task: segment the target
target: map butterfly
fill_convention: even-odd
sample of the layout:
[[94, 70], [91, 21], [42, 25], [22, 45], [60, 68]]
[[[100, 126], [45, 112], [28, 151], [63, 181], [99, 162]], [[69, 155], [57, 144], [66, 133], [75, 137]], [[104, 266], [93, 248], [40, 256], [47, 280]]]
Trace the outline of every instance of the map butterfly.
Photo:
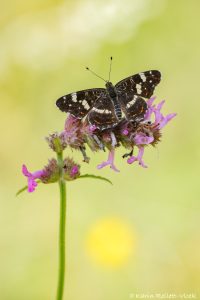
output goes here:
[[[107, 82], [102, 78], [106, 83], [104, 88], [94, 88], [71, 93], [61, 97], [56, 102], [56, 104], [61, 111], [69, 113], [75, 117], [81, 119], [85, 117], [91, 125], [95, 125], [98, 129], [102, 130], [114, 127], [124, 118], [132, 122], [142, 121], [147, 110], [147, 105], [145, 99], [149, 99], [153, 94], [155, 88], [159, 83], [161, 79], [161, 73], [156, 70], [151, 70], [136, 74], [126, 78], [114, 85], [110, 82], [110, 78]], [[92, 71], [90, 71], [100, 78], [101, 77]], [[110, 66], [110, 72], [111, 70], [111, 64]]]

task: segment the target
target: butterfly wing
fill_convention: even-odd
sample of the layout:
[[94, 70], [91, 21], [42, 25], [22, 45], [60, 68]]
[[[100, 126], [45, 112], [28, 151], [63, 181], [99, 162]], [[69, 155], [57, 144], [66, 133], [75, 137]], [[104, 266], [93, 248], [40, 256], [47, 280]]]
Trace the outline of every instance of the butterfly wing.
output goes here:
[[[161, 79], [161, 74], [159, 71], [155, 70], [150, 70], [152, 71], [147, 71], [133, 75], [117, 83], [115, 86], [118, 92], [122, 94], [126, 94], [129, 96], [137, 95], [141, 97], [148, 98], [150, 98], [153, 94], [155, 88], [159, 83]], [[128, 96], [127, 99], [129, 98]]]
[[98, 129], [102, 130], [114, 127], [119, 121], [115, 113], [115, 111], [113, 103], [108, 96], [107, 97], [106, 95], [99, 98], [88, 114], [87, 117], [88, 122], [92, 125], [95, 125]]
[[153, 94], [155, 88], [159, 83], [161, 79], [161, 73], [155, 69], [150, 71], [142, 72], [129, 77], [117, 83], [115, 87], [116, 87], [121, 107], [127, 119], [133, 121], [138, 120], [138, 121], [143, 119], [145, 114], [147, 110], [147, 104], [143, 98], [150, 98]]
[[89, 89], [76, 92], [60, 97], [56, 102], [57, 107], [62, 111], [64, 112], [68, 112], [75, 117], [81, 119], [88, 113], [93, 106], [94, 104], [101, 95], [105, 95], [107, 91], [103, 88], [92, 88], [94, 89]]
[[122, 109], [125, 115], [127, 120], [132, 121], [140, 121], [144, 119], [144, 116], [148, 108], [146, 101], [141, 97], [136, 95], [132, 96], [125, 95], [121, 95], [120, 97], [119, 95], [119, 101]]

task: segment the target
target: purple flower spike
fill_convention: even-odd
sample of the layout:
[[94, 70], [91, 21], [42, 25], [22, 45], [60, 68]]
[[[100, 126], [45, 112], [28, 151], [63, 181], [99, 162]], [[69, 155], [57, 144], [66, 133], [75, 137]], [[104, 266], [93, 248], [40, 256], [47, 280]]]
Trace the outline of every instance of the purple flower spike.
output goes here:
[[153, 136], [148, 136], [144, 133], [140, 132], [142, 133], [138, 133], [134, 138], [134, 141], [136, 145], [142, 145], [149, 144], [153, 142], [154, 138]]
[[140, 165], [144, 168], [147, 168], [147, 164], [146, 166], [143, 160], [142, 160], [144, 152], [144, 147], [139, 147], [139, 151], [137, 156], [131, 156], [127, 161], [127, 163], [131, 164], [136, 161], [138, 161], [139, 165]]
[[115, 150], [114, 148], [109, 152], [108, 159], [106, 162], [103, 162], [97, 166], [97, 169], [101, 169], [106, 166], [110, 165], [110, 168], [114, 170], [115, 172], [119, 172], [119, 170], [115, 167], [114, 162], [114, 158]]
[[32, 192], [36, 189], [35, 188], [37, 185], [36, 179], [40, 179], [43, 174], [44, 176], [44, 171], [42, 170], [37, 171], [33, 173], [30, 173], [25, 165], [22, 166], [22, 171], [23, 175], [25, 175], [28, 179], [28, 192]]

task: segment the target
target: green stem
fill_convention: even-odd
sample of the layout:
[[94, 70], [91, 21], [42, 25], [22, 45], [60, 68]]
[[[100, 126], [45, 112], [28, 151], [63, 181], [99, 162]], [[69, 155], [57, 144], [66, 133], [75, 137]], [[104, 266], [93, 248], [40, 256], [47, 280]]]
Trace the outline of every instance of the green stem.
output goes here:
[[58, 279], [57, 296], [56, 300], [62, 300], [63, 298], [64, 289], [65, 269], [65, 233], [66, 213], [66, 186], [65, 181], [63, 178], [63, 160], [62, 153], [57, 153], [57, 159], [60, 170], [59, 188], [60, 190], [60, 214], [59, 235], [59, 270]]

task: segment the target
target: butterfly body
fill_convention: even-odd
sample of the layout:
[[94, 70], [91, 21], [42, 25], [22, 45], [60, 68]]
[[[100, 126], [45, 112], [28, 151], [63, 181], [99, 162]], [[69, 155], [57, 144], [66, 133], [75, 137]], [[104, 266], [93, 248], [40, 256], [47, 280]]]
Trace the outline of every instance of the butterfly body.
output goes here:
[[95, 88], [76, 92], [63, 96], [56, 101], [56, 104], [61, 111], [68, 112], [77, 118], [81, 119], [85, 117], [90, 124], [95, 126], [100, 130], [102, 130], [115, 127], [123, 118], [122, 116], [122, 112], [127, 120], [131, 122], [137, 122], [143, 120], [147, 109], [146, 99], [149, 99], [153, 94], [155, 88], [159, 83], [161, 79], [161, 75], [159, 71], [155, 70], [151, 70], [136, 74], [126, 78], [114, 85], [110, 81], [106, 81], [106, 88]]
[[114, 107], [115, 114], [119, 122], [122, 118], [122, 112], [121, 107], [118, 96], [117, 90], [114, 85], [110, 82], [108, 82], [110, 81], [106, 82], [106, 88], [107, 94]]

